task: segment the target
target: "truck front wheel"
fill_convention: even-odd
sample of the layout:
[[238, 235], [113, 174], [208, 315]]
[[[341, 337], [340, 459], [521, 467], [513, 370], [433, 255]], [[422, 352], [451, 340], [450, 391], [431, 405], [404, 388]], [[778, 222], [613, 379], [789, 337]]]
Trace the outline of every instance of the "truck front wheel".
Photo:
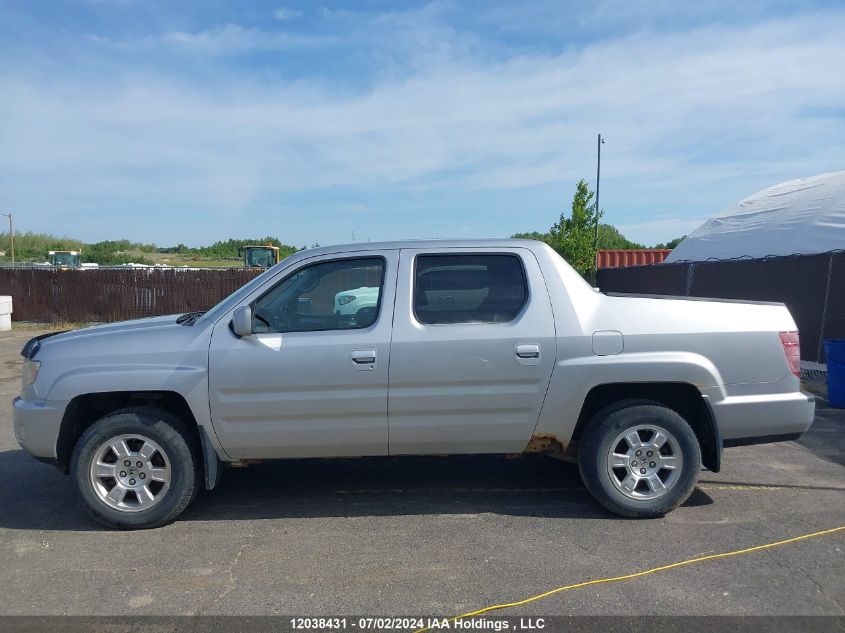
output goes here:
[[691, 494], [701, 467], [700, 447], [693, 429], [677, 412], [655, 403], [643, 403], [639, 401], [627, 406], [616, 405], [601, 412], [592, 419], [579, 442], [579, 468], [585, 485], [598, 502], [610, 511], [622, 516], [640, 518], [660, 517], [683, 503]]
[[72, 474], [81, 497], [96, 519], [107, 526], [125, 529], [138, 529], [156, 527], [170, 522], [183, 511], [196, 495], [201, 478], [199, 455], [182, 421], [168, 412], [150, 408], [132, 408], [115, 412], [98, 420], [85, 431], [75, 446], [72, 458]]

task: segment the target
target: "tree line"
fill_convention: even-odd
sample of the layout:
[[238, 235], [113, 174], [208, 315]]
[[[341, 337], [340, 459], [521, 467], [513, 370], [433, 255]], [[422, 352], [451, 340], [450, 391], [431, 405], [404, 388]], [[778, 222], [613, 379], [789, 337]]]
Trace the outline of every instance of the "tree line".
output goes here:
[[[29, 232], [20, 233], [16, 232], [14, 237], [16, 262], [47, 262], [49, 251], [81, 251], [81, 262], [103, 265], [117, 265], [130, 263], [153, 264], [154, 262], [148, 255], [152, 253], [172, 253], [191, 258], [240, 260], [240, 248], [249, 245], [273, 245], [279, 247], [281, 259], [298, 251], [297, 247], [282, 243], [279, 239], [272, 237], [219, 241], [209, 246], [191, 248], [183, 244], [170, 247], [159, 247], [154, 244], [135, 242], [126, 239], [101, 241], [94, 243], [85, 243], [75, 238], [59, 237], [50, 234]], [[5, 250], [5, 255], [0, 260], [9, 261], [11, 257], [11, 247], [8, 233], [0, 233], [0, 248]]]
[[245, 247], [251, 245], [264, 245], [275, 246], [280, 249], [280, 258], [282, 259], [298, 251], [307, 248], [303, 245], [302, 249], [281, 242], [278, 238], [268, 236], [263, 238], [253, 239], [230, 239], [223, 241], [218, 241], [209, 246], [194, 248], [190, 248], [183, 244], [172, 247], [159, 249], [162, 253], [175, 253], [183, 255], [197, 255], [213, 259], [239, 259], [241, 250]]
[[[46, 262], [50, 250], [81, 250], [81, 261], [107, 265], [117, 265], [129, 263], [150, 264], [154, 263], [148, 255], [152, 253], [178, 254], [184, 258], [198, 258], [212, 260], [239, 260], [241, 248], [250, 245], [272, 245], [278, 247], [282, 259], [308, 246], [298, 248], [271, 236], [253, 239], [229, 239], [215, 242], [209, 246], [189, 247], [184, 244], [161, 248], [154, 244], [134, 242], [126, 239], [86, 243], [74, 238], [58, 237], [44, 233], [15, 233], [16, 260], [22, 262]], [[616, 227], [601, 222], [602, 211], [595, 208], [594, 195], [583, 178], [578, 183], [568, 212], [562, 212], [558, 220], [545, 232], [529, 232], [513, 234], [514, 238], [536, 239], [548, 243], [585, 277], [592, 281], [597, 249], [642, 249], [644, 245], [627, 239]], [[7, 249], [3, 261], [10, 260], [9, 233], [0, 233], [0, 248]], [[651, 248], [675, 248], [685, 235], [665, 243], [657, 244]], [[598, 240], [596, 241], [596, 224], [598, 224]]]

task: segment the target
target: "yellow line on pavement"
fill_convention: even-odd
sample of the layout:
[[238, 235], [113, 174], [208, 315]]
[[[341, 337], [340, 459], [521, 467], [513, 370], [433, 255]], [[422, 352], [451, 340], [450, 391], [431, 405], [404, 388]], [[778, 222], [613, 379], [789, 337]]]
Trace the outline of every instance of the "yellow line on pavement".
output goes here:
[[[738, 550], [702, 556], [624, 575], [586, 581], [563, 586], [520, 600], [512, 602], [492, 605], [467, 613], [449, 618], [450, 622], [466, 618], [472, 618], [492, 611], [524, 605], [566, 591], [588, 586], [630, 580], [644, 576], [677, 568], [713, 560], [748, 554], [789, 544], [812, 538], [828, 535], [845, 530], [845, 525], [838, 527], [819, 531], [790, 538]], [[421, 633], [429, 628], [425, 627], [415, 633]]]

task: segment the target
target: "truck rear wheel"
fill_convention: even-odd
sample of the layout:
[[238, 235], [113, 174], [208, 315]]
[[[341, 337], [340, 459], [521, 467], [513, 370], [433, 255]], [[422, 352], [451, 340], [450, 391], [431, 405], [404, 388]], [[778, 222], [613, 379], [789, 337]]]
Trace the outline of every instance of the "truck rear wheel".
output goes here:
[[692, 428], [678, 413], [659, 404], [634, 401], [628, 407], [623, 403], [609, 408], [597, 414], [589, 424], [579, 443], [579, 468], [585, 485], [598, 502], [612, 512], [626, 517], [647, 518], [662, 516], [686, 501], [694, 488], [701, 466], [701, 454], [697, 438]]
[[72, 457], [72, 473], [79, 493], [89, 510], [98, 521], [110, 527], [125, 529], [140, 529], [161, 526], [174, 520], [196, 496], [201, 478], [199, 456], [181, 420], [167, 412], [151, 408], [134, 408], [121, 410], [103, 417], [87, 429], [76, 444]]

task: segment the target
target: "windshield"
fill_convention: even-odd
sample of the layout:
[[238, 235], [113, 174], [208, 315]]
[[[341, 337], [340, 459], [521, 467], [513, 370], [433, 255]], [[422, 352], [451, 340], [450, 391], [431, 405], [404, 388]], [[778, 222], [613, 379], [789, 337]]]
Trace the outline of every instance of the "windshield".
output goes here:
[[274, 264], [273, 250], [269, 248], [247, 248], [245, 255], [245, 265], [248, 267], [257, 267], [268, 268]]
[[63, 266], [74, 267], [79, 266], [79, 254], [75, 253], [66, 253], [58, 252], [50, 255], [50, 263], [56, 266]]

